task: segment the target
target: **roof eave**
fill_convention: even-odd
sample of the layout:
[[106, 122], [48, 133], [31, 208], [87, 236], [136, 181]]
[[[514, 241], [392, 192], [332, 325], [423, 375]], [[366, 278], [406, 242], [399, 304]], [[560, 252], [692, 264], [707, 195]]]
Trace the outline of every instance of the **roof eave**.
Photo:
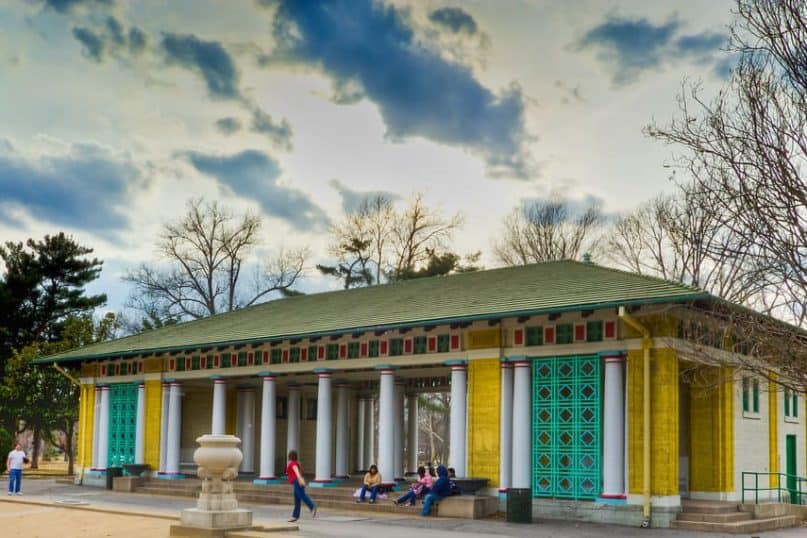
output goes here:
[[344, 328], [338, 330], [298, 333], [246, 339], [202, 343], [191, 346], [185, 345], [156, 348], [147, 348], [111, 353], [101, 353], [64, 357], [45, 357], [33, 360], [34, 364], [50, 364], [78, 362], [116, 357], [129, 357], [145, 354], [171, 353], [184, 350], [215, 346], [247, 345], [289, 339], [320, 337], [357, 332], [363, 332], [409, 328], [425, 325], [469, 322], [493, 318], [514, 317], [574, 311], [579, 310], [593, 310], [625, 306], [668, 303], [676, 303], [715, 298], [706, 292], [694, 292], [680, 295], [653, 298], [581, 304], [571, 306], [488, 313], [457, 317], [424, 319], [413, 322]]

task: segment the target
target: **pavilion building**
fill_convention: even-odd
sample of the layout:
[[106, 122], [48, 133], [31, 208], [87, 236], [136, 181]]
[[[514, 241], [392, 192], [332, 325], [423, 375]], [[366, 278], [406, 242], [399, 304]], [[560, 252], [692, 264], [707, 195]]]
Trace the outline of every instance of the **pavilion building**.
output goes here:
[[[192, 476], [195, 438], [206, 433], [231, 433], [242, 439], [241, 475], [260, 484], [279, 480], [288, 450], [296, 449], [315, 486], [327, 486], [377, 463], [385, 483], [402, 479], [431, 456], [418, 451], [418, 395], [450, 391], [450, 433], [448, 462], [460, 477], [488, 477], [492, 493], [510, 488], [530, 488], [535, 514], [638, 524], [650, 509], [654, 526], [667, 526], [681, 507], [681, 498], [739, 500], [743, 493], [742, 472], [805, 474], [805, 403], [795, 393], [783, 392], [729, 366], [702, 364], [687, 339], [687, 328], [674, 313], [680, 305], [708, 307], [716, 298], [695, 288], [586, 263], [563, 261], [405, 281], [386, 285], [291, 297], [70, 351], [39, 360], [78, 369], [81, 385], [77, 468], [85, 484], [100, 483], [107, 468], [127, 463], [147, 463], [156, 479]], [[694, 370], [705, 383], [679, 373]]]

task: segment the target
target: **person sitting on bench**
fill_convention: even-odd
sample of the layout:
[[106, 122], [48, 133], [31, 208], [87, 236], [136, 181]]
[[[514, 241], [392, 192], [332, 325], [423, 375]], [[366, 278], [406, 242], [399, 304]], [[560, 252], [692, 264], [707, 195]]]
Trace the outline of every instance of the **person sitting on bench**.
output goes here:
[[378, 492], [382, 482], [382, 478], [377, 467], [374, 463], [365, 475], [359, 497], [356, 502], [359, 503], [364, 502], [367, 491], [370, 490], [370, 496], [369, 503], [371, 504], [375, 503]]
[[428, 474], [424, 466], [420, 466], [417, 470], [419, 477], [411, 486], [409, 491], [394, 502], [395, 505], [401, 505], [407, 502], [410, 506], [414, 506], [417, 498], [427, 494], [432, 486], [433, 482], [431, 475]]
[[456, 478], [456, 473], [454, 468], [448, 468], [448, 473], [451, 495], [461, 495], [462, 492], [455, 480]]
[[436, 482], [435, 481], [430, 491], [425, 497], [423, 507], [421, 514], [423, 517], [430, 515], [431, 510], [431, 506], [433, 503], [451, 495], [450, 485], [448, 475], [448, 471], [444, 465], [439, 465], [437, 470], [438, 478]]

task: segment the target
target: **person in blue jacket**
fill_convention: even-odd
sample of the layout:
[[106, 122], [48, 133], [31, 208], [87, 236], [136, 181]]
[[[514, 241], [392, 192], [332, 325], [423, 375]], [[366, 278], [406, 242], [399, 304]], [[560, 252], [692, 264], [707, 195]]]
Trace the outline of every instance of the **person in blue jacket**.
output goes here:
[[434, 502], [451, 495], [451, 491], [447, 468], [443, 465], [439, 465], [437, 469], [438, 478], [434, 483], [430, 491], [425, 497], [421, 515], [426, 516], [430, 515], [431, 506]]

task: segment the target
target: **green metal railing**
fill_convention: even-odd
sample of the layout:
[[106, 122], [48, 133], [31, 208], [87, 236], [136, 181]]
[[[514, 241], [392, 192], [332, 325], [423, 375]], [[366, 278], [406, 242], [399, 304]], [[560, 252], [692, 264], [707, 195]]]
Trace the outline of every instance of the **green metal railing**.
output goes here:
[[[807, 478], [785, 473], [751, 472], [742, 472], [742, 503], [746, 504], [746, 492], [753, 492], [753, 504], [759, 504], [760, 492], [776, 492], [775, 496], [771, 494], [764, 500], [781, 502], [800, 505], [807, 504]], [[762, 483], [768, 487], [760, 487], [760, 477], [764, 478]], [[770, 477], [775, 477], [775, 485], [771, 485]]]

